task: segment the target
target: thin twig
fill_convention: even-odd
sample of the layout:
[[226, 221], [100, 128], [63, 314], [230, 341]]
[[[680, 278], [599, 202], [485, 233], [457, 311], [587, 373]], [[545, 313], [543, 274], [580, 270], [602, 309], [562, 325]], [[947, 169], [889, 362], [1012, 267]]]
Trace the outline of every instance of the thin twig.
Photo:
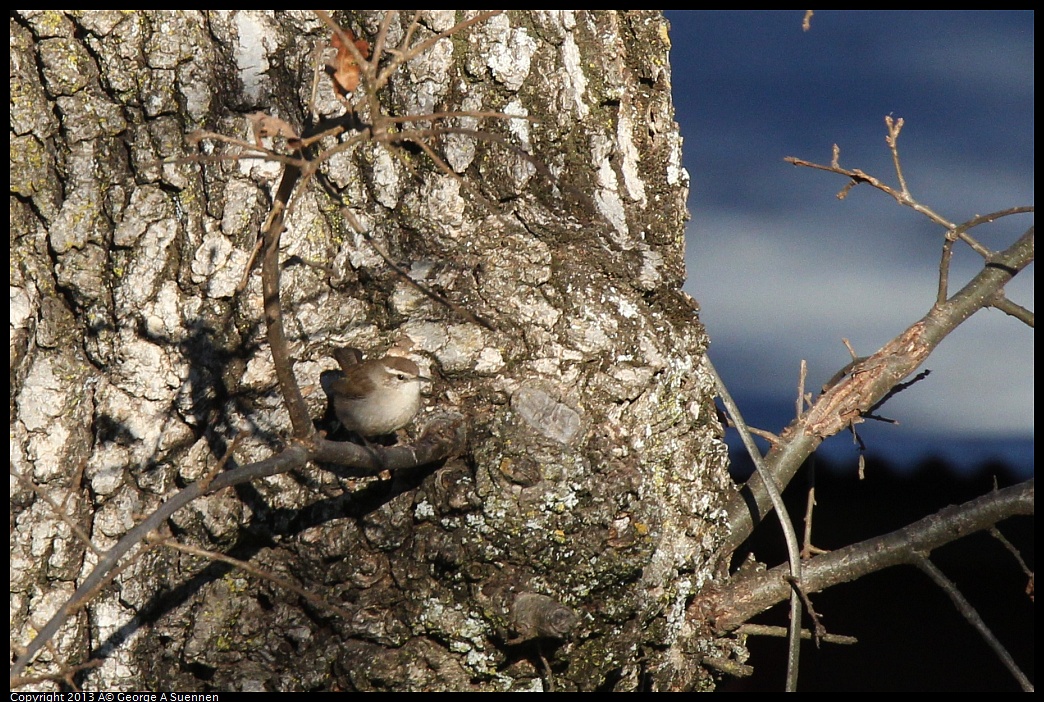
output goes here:
[[822, 624], [820, 615], [816, 611], [809, 597], [800, 584], [791, 577], [788, 578], [807, 609], [809, 617], [814, 622], [813, 635], [813, 641], [818, 649], [821, 643], [822, 637], [827, 633], [824, 625]]
[[790, 604], [790, 635], [788, 639], [788, 661], [785, 687], [786, 691], [796, 691], [799, 667], [800, 647], [800, 633], [802, 613], [801, 596], [798, 592], [803, 590], [801, 576], [802, 566], [797, 538], [793, 525], [774, 480], [766, 467], [759, 451], [736, 404], [709, 357], [705, 356], [706, 367], [714, 380], [719, 394], [738, 431], [758, 474], [762, 479], [763, 483], [777, 514], [786, 543], [792, 581]]
[[229, 462], [233, 457], [235, 452], [246, 438], [249, 434], [245, 431], [240, 431], [233, 439], [231, 443], [224, 452], [224, 454], [221, 458], [199, 481], [204, 492], [209, 488], [210, 484], [218, 474], [224, 471]]
[[[56, 673], [48, 675], [15, 677], [10, 680], [10, 686], [12, 690], [21, 687], [50, 681], [55, 682], [64, 682], [74, 691], [80, 691], [75, 679], [78, 673], [101, 666], [105, 662], [100, 659], [92, 659], [83, 663], [71, 666], [65, 666]], [[36, 697], [26, 696], [34, 699]]]
[[956, 230], [949, 230], [944, 237], [939, 268], [937, 287], [937, 296], [936, 301], [938, 305], [944, 303], [948, 296], [948, 286], [950, 267], [952, 259], [954, 246], [957, 237]]
[[[749, 665], [743, 664], [733, 659], [720, 656], [704, 656], [700, 662], [704, 667], [711, 668], [727, 675], [738, 678], [744, 678], [751, 677], [754, 672], [754, 667]], [[782, 629], [784, 636], [786, 630]]]
[[[839, 149], [835, 143], [831, 165], [828, 166], [792, 157], [785, 157], [785, 161], [793, 165], [831, 172], [846, 176], [852, 180], [837, 196], [842, 200], [850, 188], [859, 183], [866, 183], [892, 197], [899, 203], [925, 215], [934, 222], [946, 228], [948, 237], [958, 238], [968, 245], [986, 261], [994, 253], [966, 232], [967, 230], [979, 224], [993, 220], [1001, 216], [1033, 211], [1033, 207], [1018, 207], [978, 217], [962, 225], [954, 224], [931, 209], [911, 197], [899, 170], [902, 187], [899, 191], [859, 169], [844, 169], [839, 164]], [[898, 169], [898, 153], [893, 150], [895, 161]]]
[[767, 441], [771, 445], [775, 445], [780, 442], [780, 437], [772, 432], [754, 427], [748, 425], [747, 429], [752, 435], [757, 436]]
[[893, 197], [899, 203], [923, 214], [933, 221], [951, 230], [955, 225], [929, 208], [919, 203], [913, 202], [901, 192], [859, 169], [848, 169], [820, 164], [793, 157], [785, 157], [785, 161], [793, 165], [831, 172], [849, 177], [855, 184], [866, 183]]
[[993, 307], [1021, 321], [1031, 328], [1034, 327], [1035, 314], [1029, 310], [1003, 296], [999, 296], [992, 304]]
[[[744, 624], [736, 629], [736, 634], [774, 637], [781, 638], [787, 635], [787, 629], [783, 627], [757, 624]], [[857, 637], [844, 635], [826, 633], [822, 635], [821, 640], [825, 643], [844, 645], [853, 645], [858, 643]], [[800, 631], [802, 639], [812, 639], [813, 633], [806, 629]]]
[[[502, 10], [483, 12], [469, 19], [459, 22], [452, 27], [430, 38], [406, 49], [406, 44], [412, 37], [412, 31], [409, 31], [401, 44], [399, 49], [377, 79], [376, 89], [384, 86], [399, 66], [422, 53], [442, 39], [452, 36], [470, 26], [487, 20], [503, 13]], [[417, 24], [415, 20], [411, 25], [411, 30]]]
[[807, 560], [816, 555], [827, 553], [829, 551], [813, 546], [811, 538], [813, 513], [816, 505], [815, 492], [815, 486], [814, 484], [809, 487], [807, 495], [803, 537], [803, 545], [801, 553], [802, 560]]
[[949, 596], [954, 605], [965, 619], [972, 625], [1016, 680], [1025, 693], [1034, 691], [1033, 685], [1018, 666], [1011, 655], [992, 632], [972, 605], [967, 600], [953, 582], [948, 579], [928, 558], [922, 556], [913, 560], [913, 564], [923, 572]]
[[1029, 213], [1034, 211], [1034, 206], [1025, 206], [1021, 207], [1015, 207], [985, 215], [977, 216], [947, 231], [944, 240], [939, 269], [939, 275], [937, 301], [940, 304], [948, 298], [948, 283], [950, 263], [952, 259], [954, 242], [960, 238], [971, 245], [973, 249], [988, 261], [993, 252], [967, 235], [967, 231], [979, 225], [992, 222], [1000, 218], [1017, 214]]
[[[498, 331], [492, 323], [481, 316], [442, 296], [412, 278], [407, 271], [397, 264], [378, 242], [373, 238], [371, 234], [358, 220], [348, 207], [341, 202], [341, 213], [354, 231], [363, 237], [393, 271], [403, 280], [429, 298], [453, 311], [465, 320], [478, 325], [490, 331]], [[331, 197], [340, 201], [340, 197], [331, 182], [326, 177], [319, 177], [318, 181]]]
[[355, 615], [324, 598], [310, 592], [283, 578], [277, 576], [270, 572], [254, 566], [248, 562], [233, 558], [221, 553], [184, 544], [172, 539], [165, 539], [157, 542], [160, 546], [207, 559], [228, 564], [238, 569], [262, 579], [269, 581], [284, 589], [294, 593], [321, 609], [328, 611], [346, 620], [351, 621]]
[[854, 361], [860, 358], [848, 338], [842, 338], [842, 341], [848, 351], [849, 351], [851, 359]]
[[[796, 420], [780, 434], [787, 440], [773, 447], [765, 457], [769, 470], [781, 485], [788, 483], [806, 458], [818, 447], [822, 440], [846, 428], [864, 411], [873, 406], [899, 382], [916, 371], [944, 338], [979, 309], [990, 306], [997, 292], [1033, 260], [1034, 232], [1032, 227], [1010, 246], [993, 256], [988, 264], [960, 290], [941, 305], [933, 304], [927, 314], [868, 358], [850, 367], [848, 373], [825, 391], [800, 421]], [[757, 523], [771, 509], [772, 501], [758, 473], [749, 479], [741, 492], [727, 503], [728, 519], [733, 528], [725, 547], [731, 551], [738, 549]]]
[[311, 440], [316, 433], [293, 371], [293, 364], [283, 326], [280, 292], [279, 240], [284, 227], [285, 210], [292, 197], [301, 174], [301, 169], [291, 166], [286, 166], [263, 237], [265, 243], [262, 270], [263, 305], [269, 344], [277, 377], [295, 435], [298, 439]]
[[1015, 557], [1015, 561], [1019, 566], [1029, 580], [1035, 580], [1034, 571], [1029, 569], [1029, 567], [1022, 558], [1022, 555], [1012, 542], [1006, 539], [995, 526], [990, 532], [990, 536], [998, 540], [1010, 554]]
[[796, 416], [799, 420], [804, 414], [805, 408], [805, 386], [807, 378], [807, 362], [803, 358], [800, 363], [798, 390], [796, 404]]
[[101, 551], [96, 547], [87, 533], [62, 507], [55, 503], [41, 487], [27, 477], [16, 471], [13, 461], [10, 465], [10, 474], [17, 480], [25, 485], [47, 504], [59, 519], [67, 525], [80, 542], [97, 554]]
[[[1032, 515], [1034, 511], [1034, 478], [1023, 483], [994, 491], [959, 505], [950, 506], [897, 530], [817, 556], [803, 564], [803, 582], [806, 592], [816, 592], [893, 566], [911, 563], [914, 558], [973, 533], [989, 528], [1001, 520], [1020, 515]], [[748, 622], [751, 618], [784, 600], [793, 590], [786, 581], [789, 565], [784, 564], [766, 571], [747, 573], [734, 579], [723, 587], [698, 596], [691, 606], [691, 610], [710, 620], [719, 631], [729, 631]]]
[[901, 167], [897, 145], [897, 141], [904, 122], [901, 117], [894, 121], [891, 115], [887, 115], [885, 120], [888, 131], [886, 142], [890, 149], [893, 158], [893, 162], [902, 193], [906, 198], [911, 198]]
[[[399, 12], [390, 10], [385, 12], [381, 19], [377, 36], [374, 43], [373, 56], [380, 56], [385, 53], [388, 34], [392, 20], [398, 16]], [[411, 22], [411, 26], [406, 33], [408, 39], [411, 34], [412, 27], [417, 18], [418, 14], [416, 12]], [[376, 79], [376, 73], [373, 73], [373, 79]], [[374, 63], [373, 68], [378, 64]]]
[[249, 152], [224, 155], [204, 155], [185, 157], [168, 161], [162, 163], [176, 163], [188, 161], [203, 160], [209, 161], [218, 160], [239, 160], [254, 159], [278, 162], [288, 166], [304, 167], [305, 163], [304, 159], [291, 157], [263, 146], [259, 146], [241, 139], [207, 131], [198, 131], [185, 137], [190, 144], [205, 140], [217, 141], [240, 147]]

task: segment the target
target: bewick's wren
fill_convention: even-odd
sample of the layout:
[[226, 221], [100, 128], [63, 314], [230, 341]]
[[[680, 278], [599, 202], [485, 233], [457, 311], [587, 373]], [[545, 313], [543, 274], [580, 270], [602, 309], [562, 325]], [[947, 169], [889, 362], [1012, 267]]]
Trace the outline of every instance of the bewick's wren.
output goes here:
[[418, 367], [412, 360], [398, 356], [389, 356], [358, 363], [357, 352], [347, 349], [337, 349], [333, 354], [342, 367], [343, 375], [329, 383], [336, 415], [343, 426], [365, 438], [390, 434], [407, 425], [420, 409], [420, 383], [429, 380], [422, 376]]

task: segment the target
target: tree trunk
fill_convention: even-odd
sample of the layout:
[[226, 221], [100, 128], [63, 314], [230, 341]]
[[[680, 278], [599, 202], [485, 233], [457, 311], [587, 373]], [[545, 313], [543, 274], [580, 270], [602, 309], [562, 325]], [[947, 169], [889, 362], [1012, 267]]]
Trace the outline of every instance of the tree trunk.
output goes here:
[[[77, 675], [84, 689], [287, 690], [707, 689], [715, 684], [700, 662], [731, 650], [684, 617], [686, 605], [723, 566], [724, 502], [733, 494], [702, 355], [707, 341], [694, 304], [682, 291], [686, 180], [672, 107], [666, 21], [656, 12], [533, 12], [496, 15], [455, 32], [408, 61], [378, 95], [388, 115], [490, 110], [534, 119], [458, 116], [403, 124], [390, 143], [366, 142], [327, 159], [323, 168], [367, 236], [354, 232], [338, 203], [312, 180], [295, 197], [282, 240], [282, 308], [297, 375], [313, 417], [331, 431], [319, 379], [337, 346], [408, 353], [432, 379], [414, 437], [434, 411], [455, 410], [468, 418], [469, 448], [458, 459], [389, 477], [357, 479], [332, 466], [313, 466], [195, 501], [168, 521], [172, 541], [231, 555], [312, 595], [200, 555], [153, 545], [71, 619], [28, 672], [38, 676], [97, 657], [102, 665]], [[283, 168], [267, 160], [187, 160], [198, 153], [231, 155], [238, 149], [210, 139], [192, 147], [188, 135], [199, 128], [253, 142], [247, 114], [263, 112], [299, 130], [308, 119], [318, 47], [328, 46], [332, 33], [317, 16], [303, 12], [25, 12], [11, 19], [11, 429], [12, 491], [12, 638], [22, 647], [98, 560], [72, 530], [75, 524], [103, 551], [177, 489], [217, 468], [237, 433], [248, 432], [229, 465], [265, 459], [290, 439], [289, 423], [265, 337], [258, 275], [236, 292]], [[414, 45], [475, 15], [422, 12]], [[375, 47], [383, 12], [335, 17]], [[392, 269], [367, 237], [420, 283], [492, 327], [429, 298]], [[344, 113], [321, 72], [316, 110], [325, 118]], [[398, 46], [411, 21], [406, 13], [391, 21], [386, 46]]]

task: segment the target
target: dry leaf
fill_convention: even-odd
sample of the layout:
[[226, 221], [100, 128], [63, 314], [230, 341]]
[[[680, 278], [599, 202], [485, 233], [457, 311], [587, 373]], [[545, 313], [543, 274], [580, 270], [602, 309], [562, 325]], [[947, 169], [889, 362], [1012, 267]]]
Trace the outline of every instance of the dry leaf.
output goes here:
[[245, 115], [251, 124], [256, 144], [261, 148], [261, 138], [271, 136], [280, 135], [291, 141], [298, 141], [299, 137], [294, 129], [283, 119], [259, 111]]
[[[337, 51], [337, 55], [329, 65], [332, 72], [335, 90], [343, 97], [355, 90], [359, 83], [359, 68], [352, 53], [341, 41], [340, 34], [335, 32], [332, 38], [331, 44]], [[365, 39], [354, 39], [354, 35], [348, 28], [342, 31], [349, 41], [353, 41], [355, 46], [362, 58], [368, 59], [370, 54], [370, 45]]]

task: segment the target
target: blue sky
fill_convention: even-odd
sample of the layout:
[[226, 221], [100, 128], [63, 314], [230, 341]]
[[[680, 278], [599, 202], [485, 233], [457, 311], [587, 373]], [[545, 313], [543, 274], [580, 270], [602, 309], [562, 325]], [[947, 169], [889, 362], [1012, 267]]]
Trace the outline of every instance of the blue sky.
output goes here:
[[[751, 423], [778, 432], [792, 417], [800, 359], [809, 361], [809, 387], [818, 387], [850, 358], [840, 339], [848, 338], [861, 356], [871, 353], [926, 313], [934, 298], [943, 229], [865, 185], [840, 202], [835, 196], [845, 183], [842, 177], [785, 164], [786, 155], [827, 163], [834, 143], [841, 147], [841, 166], [862, 169], [895, 185], [895, 173], [885, 141], [885, 114], [906, 120], [899, 144], [905, 176], [913, 196], [953, 221], [1034, 202], [1034, 16], [1031, 11], [947, 12], [816, 11], [810, 32], [801, 32], [802, 12], [670, 12], [674, 98], [691, 184], [687, 290], [699, 301], [712, 341], [711, 356]], [[1033, 330], [995, 310], [981, 311], [948, 338], [926, 363], [933, 375], [888, 403], [882, 413], [902, 422], [898, 427], [868, 423], [860, 426], [870, 451], [909, 465], [933, 453], [967, 465], [984, 458], [1009, 458], [1032, 470], [1033, 424]], [[1030, 214], [975, 229], [973, 234], [992, 248], [1005, 248], [1033, 223]], [[980, 269], [980, 259], [965, 248], [957, 255], [950, 290], [955, 290]], [[1033, 266], [1008, 286], [1009, 297], [1033, 309]], [[828, 456], [855, 458], [850, 437], [837, 437], [824, 446]]]

